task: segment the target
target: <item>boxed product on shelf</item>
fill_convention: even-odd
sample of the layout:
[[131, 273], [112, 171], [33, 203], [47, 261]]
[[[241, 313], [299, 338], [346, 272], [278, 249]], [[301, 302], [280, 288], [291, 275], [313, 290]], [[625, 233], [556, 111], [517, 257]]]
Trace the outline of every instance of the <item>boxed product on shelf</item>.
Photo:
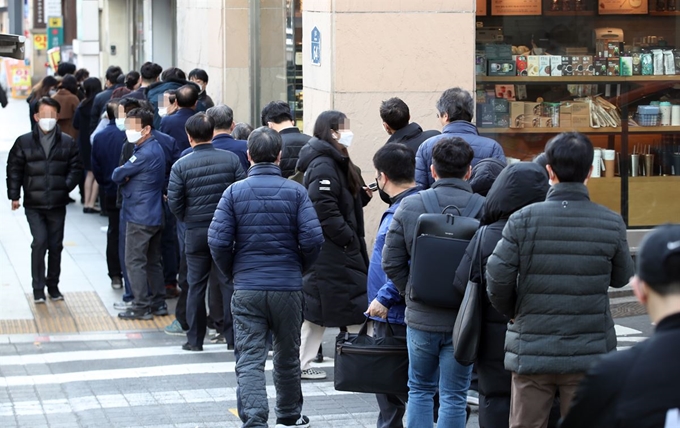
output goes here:
[[590, 116], [582, 116], [572, 115], [571, 119], [573, 128], [586, 128], [590, 127]]
[[620, 75], [623, 76], [632, 76], [633, 74], [633, 67], [632, 56], [625, 56], [620, 58]]
[[562, 76], [562, 57], [560, 56], [550, 56], [550, 66], [551, 76]]
[[607, 59], [605, 58], [595, 58], [594, 61], [594, 75], [597, 76], [606, 76], [607, 74]]
[[488, 59], [488, 76], [516, 76], [515, 63], [512, 59], [507, 60], [505, 59]]
[[572, 56], [562, 56], [562, 75], [565, 76], [572, 76], [573, 74]]
[[641, 53], [637, 52], [633, 52], [631, 55], [632, 57], [632, 61], [633, 75], [641, 75], [642, 73], [641, 57]]
[[583, 71], [584, 75], [591, 76], [595, 75], [594, 74], [594, 66], [593, 57], [589, 55], [581, 56], [581, 60], [583, 65]]
[[535, 55], [529, 55], [527, 58], [527, 75], [531, 77], [535, 77], [539, 76], [539, 69], [540, 65], [539, 60], [539, 56]]
[[[560, 102], [544, 102], [542, 105], [542, 117], [551, 119], [551, 127], [560, 127]], [[545, 125], [540, 127], [546, 127]]]
[[551, 60], [550, 56], [546, 55], [543, 55], [539, 56], [539, 76], [546, 77], [551, 75]]
[[524, 113], [525, 117], [534, 116], [540, 116], [542, 113], [542, 103], [534, 102], [525, 102], [524, 105]]
[[583, 61], [581, 56], [572, 56], [571, 59], [572, 67], [574, 76], [581, 76], [584, 74], [583, 71]]
[[553, 118], [547, 117], [540, 117], [539, 120], [539, 128], [548, 128], [559, 127], [559, 125], [554, 122]]
[[653, 57], [651, 53], [647, 52], [643, 52], [640, 57], [641, 59], [641, 75], [654, 75]]
[[663, 50], [664, 66], [664, 74], [669, 75], [675, 75], [676, 73], [675, 62], [674, 58], [673, 51], [669, 50], [665, 50], [664, 52]]
[[607, 59], [607, 75], [610, 76], [619, 76], [620, 70], [620, 58], [617, 58], [611, 57]]
[[494, 127], [495, 117], [493, 106], [490, 104], [482, 104], [477, 106], [478, 122], [479, 126], [484, 127]]
[[509, 102], [509, 128], [524, 128], [524, 117], [525, 111], [524, 102]]
[[487, 60], [508, 60], [512, 59], [512, 46], [508, 44], [492, 43], [486, 43], [484, 49]]
[[514, 85], [504, 85], [500, 84], [495, 86], [495, 97], [492, 96], [488, 99], [492, 100], [495, 98], [502, 98], [506, 100], [515, 100], [516, 95]]
[[676, 50], [674, 50], [673, 53], [675, 65], [676, 74], [680, 74], [680, 51]]
[[590, 106], [588, 103], [584, 102], [572, 102], [571, 105], [571, 114], [577, 116], [589, 116], [590, 114]]
[[619, 42], [607, 42], [607, 55], [605, 55], [609, 58], [616, 58], [620, 57], [621, 51], [621, 43]]
[[486, 57], [484, 53], [485, 52], [477, 52], [476, 55], [476, 75], [486, 75], [487, 69]]
[[508, 113], [509, 104], [507, 99], [503, 99], [497, 98], [496, 99], [492, 99], [490, 104], [492, 105], [495, 113]]
[[524, 121], [524, 128], [540, 128], [540, 121], [541, 117], [537, 115], [528, 115], [530, 116], [525, 116]]
[[507, 113], [495, 113], [494, 118], [494, 127], [503, 128], [508, 128], [509, 126], [509, 114]]
[[652, 52], [653, 71], [653, 75], [664, 75], [664, 64], [663, 51], [659, 49], [653, 49]]
[[516, 64], [516, 72], [517, 76], [527, 76], [527, 69], [528, 65], [527, 60], [527, 56], [523, 55], [517, 55], [515, 56], [514, 56]]

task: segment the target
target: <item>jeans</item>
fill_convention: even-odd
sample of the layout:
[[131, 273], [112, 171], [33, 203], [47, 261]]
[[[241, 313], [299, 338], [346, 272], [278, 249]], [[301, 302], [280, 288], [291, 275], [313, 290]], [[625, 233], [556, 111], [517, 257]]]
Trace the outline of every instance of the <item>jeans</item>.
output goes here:
[[303, 300], [302, 291], [292, 292], [286, 291], [239, 290], [234, 292], [232, 306], [236, 347], [239, 353], [236, 365], [236, 372], [238, 384], [238, 399], [243, 427], [267, 427], [269, 411], [264, 368], [269, 348], [268, 339], [271, 331], [273, 335], [273, 379], [276, 391], [276, 404], [275, 411], [278, 423], [292, 425], [300, 416], [303, 402], [299, 353], [300, 345], [300, 330], [303, 318], [302, 310]]
[[126, 231], [127, 233], [127, 222], [123, 209], [119, 210], [120, 215], [119, 220], [119, 243], [118, 248], [121, 270], [124, 280], [124, 292], [122, 300], [126, 302], [131, 302], [134, 298], [129, 278], [125, 261]]
[[433, 427], [433, 409], [435, 392], [439, 386], [440, 405], [438, 419], [438, 426], [448, 428], [464, 428], [466, 424], [466, 402], [472, 367], [459, 364], [455, 359], [451, 332], [429, 332], [407, 327], [407, 337], [409, 360], [409, 385], [407, 421], [407, 427]]
[[102, 208], [105, 209], [108, 220], [106, 253], [108, 272], [109, 277], [113, 279], [115, 277], [121, 278], [122, 274], [121, 260], [119, 256], [120, 222], [120, 211], [116, 206], [116, 195], [107, 195], [102, 192], [103, 197], [102, 202]]
[[[407, 396], [388, 394], [376, 394], [376, 398], [379, 406], [379, 412], [377, 424], [377, 428], [403, 428], [403, 418], [406, 411], [406, 406]], [[377, 338], [387, 336], [388, 327], [386, 322], [379, 322], [373, 321], [373, 336]], [[406, 327], [398, 324], [389, 324], [391, 325], [394, 336], [406, 336]]]
[[[125, 259], [134, 297], [134, 309], [146, 309], [159, 308], [165, 305], [165, 289], [162, 276], [161, 253], [161, 226], [148, 226], [135, 223], [127, 222], [125, 254]], [[147, 293], [150, 287], [151, 296]]]
[[[45, 285], [49, 288], [56, 288], [59, 282], [61, 258], [63, 247], [64, 227], [66, 211], [65, 207], [59, 207], [48, 210], [25, 208], [25, 212], [33, 240], [31, 246], [31, 262], [32, 286], [34, 290], [44, 290]], [[48, 253], [47, 273], [46, 275], [45, 254]]]
[[163, 275], [164, 281], [166, 285], [177, 285], [177, 280], [179, 257], [178, 235], [176, 228], [176, 219], [170, 210], [168, 204], [164, 200], [163, 204], [164, 216], [164, 223], [162, 231], [162, 253]]
[[212, 270], [216, 276], [216, 281], [221, 284], [226, 283], [226, 278], [214, 264], [208, 243], [208, 227], [200, 227], [185, 230], [185, 247], [187, 266], [188, 294], [186, 307], [187, 319], [189, 330], [187, 334], [188, 343], [194, 346], [202, 346], [205, 337], [207, 326], [207, 316], [205, 300], [207, 285]]

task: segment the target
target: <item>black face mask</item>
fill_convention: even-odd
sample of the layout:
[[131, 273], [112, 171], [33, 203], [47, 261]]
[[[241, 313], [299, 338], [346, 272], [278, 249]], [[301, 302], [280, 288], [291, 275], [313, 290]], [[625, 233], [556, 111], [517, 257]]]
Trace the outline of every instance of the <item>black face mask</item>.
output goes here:
[[382, 189], [380, 187], [378, 183], [378, 181], [376, 178], [376, 185], [378, 188], [378, 192], [380, 197], [382, 201], [389, 205], [392, 205], [392, 201], [390, 196]]

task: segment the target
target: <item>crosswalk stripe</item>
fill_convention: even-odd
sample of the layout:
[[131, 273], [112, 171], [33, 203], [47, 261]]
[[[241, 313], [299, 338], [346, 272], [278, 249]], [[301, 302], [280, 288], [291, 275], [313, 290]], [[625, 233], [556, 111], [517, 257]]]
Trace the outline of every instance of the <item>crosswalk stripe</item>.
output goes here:
[[[17, 376], [0, 377], [0, 387], [58, 384], [88, 381], [157, 377], [217, 373], [233, 373], [235, 369], [235, 362], [227, 362], [223, 363], [206, 363], [184, 364], [105, 370], [98, 370], [41, 375]], [[319, 367], [333, 367], [334, 361], [325, 361], [314, 366]], [[273, 368], [273, 362], [269, 359], [265, 365], [265, 370], [270, 372]]]

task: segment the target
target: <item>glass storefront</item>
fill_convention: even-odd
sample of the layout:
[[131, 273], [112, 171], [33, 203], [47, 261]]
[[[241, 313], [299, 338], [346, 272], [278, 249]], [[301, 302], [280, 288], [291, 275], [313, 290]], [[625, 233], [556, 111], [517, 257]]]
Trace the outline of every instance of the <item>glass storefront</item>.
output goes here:
[[677, 221], [680, 214], [680, 51], [677, 28], [680, 16], [675, 0], [599, 0], [479, 0], [476, 36], [477, 123], [480, 134], [497, 139], [511, 160], [530, 160], [543, 151], [546, 142], [557, 133], [575, 131], [587, 134], [597, 148], [593, 176], [588, 185], [592, 200], [620, 213], [630, 228], [641, 228]]
[[286, 51], [287, 99], [294, 117], [297, 126], [301, 131], [303, 128], [303, 88], [302, 71], [303, 67], [302, 48], [302, 0], [286, 0], [287, 5], [286, 28]]

